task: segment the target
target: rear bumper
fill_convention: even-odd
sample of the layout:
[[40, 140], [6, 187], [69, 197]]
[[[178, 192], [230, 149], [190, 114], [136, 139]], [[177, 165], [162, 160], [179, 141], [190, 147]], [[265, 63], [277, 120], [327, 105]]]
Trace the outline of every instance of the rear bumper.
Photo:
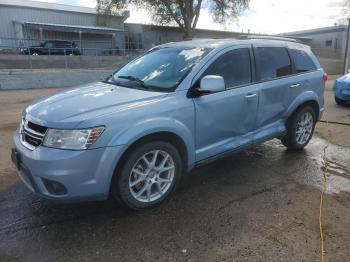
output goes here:
[[[125, 149], [124, 146], [107, 147], [80, 151], [53, 149], [40, 146], [36, 148], [32, 151], [23, 146], [19, 139], [18, 130], [13, 137], [14, 149], [13, 154], [13, 160], [16, 164], [18, 157], [18, 169], [17, 173], [25, 185], [34, 193], [45, 198], [71, 202], [93, 200], [102, 200], [108, 197], [111, 180], [117, 163]], [[47, 181], [61, 185], [65, 190], [59, 192], [54, 191], [48, 186]]]

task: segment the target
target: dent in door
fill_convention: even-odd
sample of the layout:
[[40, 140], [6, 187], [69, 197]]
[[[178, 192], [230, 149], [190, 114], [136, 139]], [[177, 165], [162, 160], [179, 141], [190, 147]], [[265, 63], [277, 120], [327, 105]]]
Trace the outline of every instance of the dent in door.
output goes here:
[[259, 107], [257, 128], [276, 121], [280, 119], [280, 118], [286, 110], [288, 105], [288, 95], [289, 97], [288, 89], [288, 85], [278, 84], [273, 85], [272, 82], [268, 82], [269, 86], [264, 84], [260, 90]]
[[[244, 135], [247, 131], [252, 129], [252, 123], [255, 119], [255, 112], [251, 112], [247, 111], [247, 102], [243, 99], [235, 99], [234, 102], [229, 97], [223, 98], [219, 98], [226, 92], [222, 92], [222, 94], [213, 94], [209, 96], [205, 96], [197, 100], [196, 107], [196, 115], [197, 119], [196, 122], [198, 123], [196, 132], [207, 133], [205, 136], [198, 136], [197, 144], [197, 148], [201, 148], [225, 139]], [[233, 130], [232, 125], [236, 125]], [[217, 95], [217, 99], [213, 97]]]

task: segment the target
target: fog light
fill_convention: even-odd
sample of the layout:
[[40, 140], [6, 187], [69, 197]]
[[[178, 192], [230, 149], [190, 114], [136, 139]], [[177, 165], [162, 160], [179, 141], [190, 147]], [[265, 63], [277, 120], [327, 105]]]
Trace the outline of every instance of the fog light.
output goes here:
[[50, 180], [43, 178], [42, 179], [42, 180], [46, 188], [49, 192], [50, 194], [59, 195], [63, 195], [67, 193], [67, 191], [66, 187], [62, 184], [58, 182]]

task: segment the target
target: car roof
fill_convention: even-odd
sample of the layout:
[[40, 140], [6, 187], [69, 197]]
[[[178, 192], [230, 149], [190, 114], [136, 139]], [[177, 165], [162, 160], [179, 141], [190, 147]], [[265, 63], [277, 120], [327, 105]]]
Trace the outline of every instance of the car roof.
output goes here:
[[276, 47], [276, 46], [297, 48], [298, 49], [309, 49], [309, 46], [296, 42], [289, 41], [285, 40], [264, 38], [262, 39], [244, 39], [228, 38], [223, 39], [196, 39], [185, 41], [178, 42], [174, 42], [166, 43], [157, 47], [170, 47], [199, 48], [209, 48], [213, 49], [222, 48], [238, 45], [246, 44], [265, 45], [270, 45]]

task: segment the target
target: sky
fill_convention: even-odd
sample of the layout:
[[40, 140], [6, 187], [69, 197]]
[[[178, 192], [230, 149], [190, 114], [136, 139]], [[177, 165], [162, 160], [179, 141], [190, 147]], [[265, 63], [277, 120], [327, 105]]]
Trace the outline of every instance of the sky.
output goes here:
[[[249, 8], [242, 13], [237, 20], [229, 22], [223, 25], [214, 23], [212, 17], [207, 9], [202, 8], [200, 17], [198, 23], [197, 28], [243, 32], [259, 33], [274, 34], [328, 26], [332, 26], [336, 23], [338, 24], [344, 22], [344, 14], [343, 9], [345, 0], [250, 0]], [[152, 22], [149, 18], [149, 16], [145, 10], [140, 10], [132, 7], [130, 11], [130, 16], [126, 22], [135, 23], [144, 23], [151, 24]], [[95, 0], [39, 0], [45, 2], [54, 2], [64, 4], [76, 5], [90, 7], [95, 7], [96, 3]]]

